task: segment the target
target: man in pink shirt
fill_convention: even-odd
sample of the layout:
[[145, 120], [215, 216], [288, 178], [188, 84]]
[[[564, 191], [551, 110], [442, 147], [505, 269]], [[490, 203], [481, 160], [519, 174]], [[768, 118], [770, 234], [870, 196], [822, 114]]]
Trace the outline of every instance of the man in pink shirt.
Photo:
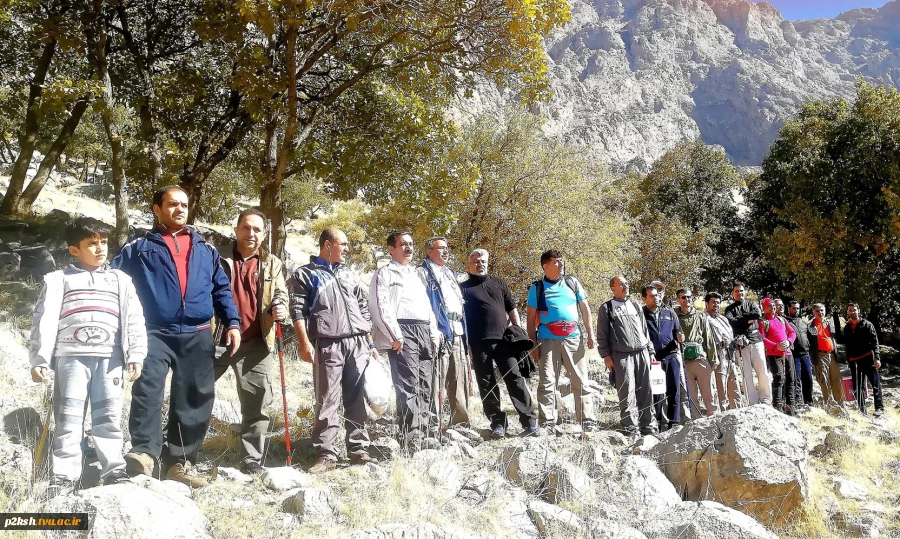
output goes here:
[[[765, 350], [767, 367], [772, 376], [773, 406], [777, 409], [789, 415], [793, 412], [789, 404], [786, 408], [784, 401], [785, 397], [785, 356], [790, 356], [790, 349], [796, 337], [794, 330], [784, 317], [776, 316], [775, 309], [775, 301], [771, 298], [765, 298], [762, 302], [764, 314], [763, 319], [759, 320], [759, 331], [762, 336]], [[791, 405], [794, 399], [789, 396]]]

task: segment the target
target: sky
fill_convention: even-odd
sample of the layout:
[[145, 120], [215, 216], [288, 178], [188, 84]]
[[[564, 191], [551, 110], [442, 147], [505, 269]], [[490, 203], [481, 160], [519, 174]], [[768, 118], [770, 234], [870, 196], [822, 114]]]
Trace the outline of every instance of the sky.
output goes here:
[[831, 18], [848, 10], [865, 7], [881, 7], [889, 0], [767, 0], [778, 9], [786, 20], [801, 20], [819, 18]]

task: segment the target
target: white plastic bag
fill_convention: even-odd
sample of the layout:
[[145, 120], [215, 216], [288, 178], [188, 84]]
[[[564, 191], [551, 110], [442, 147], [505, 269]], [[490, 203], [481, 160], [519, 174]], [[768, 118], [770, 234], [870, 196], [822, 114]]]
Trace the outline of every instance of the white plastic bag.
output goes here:
[[390, 398], [391, 390], [393, 386], [390, 374], [389, 368], [379, 353], [377, 359], [373, 357], [370, 358], [364, 373], [364, 389], [366, 402], [375, 416], [379, 417], [385, 413], [388, 409]]
[[661, 363], [658, 361], [651, 362], [650, 377], [650, 381], [651, 391], [653, 395], [662, 395], [666, 393], [666, 376], [665, 372], [661, 367]]

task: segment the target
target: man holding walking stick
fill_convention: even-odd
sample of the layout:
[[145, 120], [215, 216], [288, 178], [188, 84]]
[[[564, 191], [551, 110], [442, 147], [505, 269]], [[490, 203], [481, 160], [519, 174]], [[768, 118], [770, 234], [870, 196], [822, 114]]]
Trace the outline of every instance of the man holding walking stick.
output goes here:
[[320, 474], [335, 468], [338, 456], [334, 444], [340, 426], [339, 404], [342, 396], [344, 407], [347, 451], [351, 465], [377, 461], [368, 455], [370, 441], [365, 425], [366, 417], [364, 388], [365, 382], [364, 374], [370, 358], [377, 354], [370, 335], [372, 325], [367, 302], [357, 274], [344, 265], [350, 249], [346, 234], [334, 227], [323, 231], [319, 238], [320, 255], [310, 257], [310, 263], [297, 269], [289, 279], [290, 309], [298, 339], [298, 348], [302, 360], [313, 363], [315, 384], [316, 418], [312, 436], [314, 448], [319, 456], [309, 473]]
[[232, 256], [221, 258], [221, 264], [231, 283], [232, 295], [240, 317], [241, 347], [234, 356], [219, 348], [215, 362], [215, 376], [217, 381], [230, 367], [235, 373], [242, 416], [241, 431], [241, 471], [250, 474], [261, 473], [269, 422], [268, 409], [273, 400], [272, 381], [274, 376], [273, 355], [276, 351], [277, 325], [287, 318], [288, 295], [280, 260], [261, 246], [267, 232], [265, 216], [257, 209], [247, 209], [239, 215], [235, 229], [236, 239]]

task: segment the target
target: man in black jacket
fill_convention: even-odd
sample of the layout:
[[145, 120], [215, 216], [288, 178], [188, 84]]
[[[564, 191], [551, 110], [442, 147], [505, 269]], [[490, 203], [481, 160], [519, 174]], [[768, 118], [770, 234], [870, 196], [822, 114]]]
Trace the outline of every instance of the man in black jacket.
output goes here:
[[871, 385], [873, 390], [876, 417], [883, 416], [884, 410], [879, 372], [881, 365], [878, 347], [878, 341], [876, 329], [872, 323], [862, 318], [859, 313], [859, 307], [851, 302], [847, 309], [847, 316], [848, 322], [844, 328], [843, 333], [847, 357], [850, 367], [853, 385], [853, 391], [861, 413], [866, 415], [866, 403], [863, 393], [866, 378]]
[[[733, 302], [725, 310], [725, 316], [731, 324], [735, 338], [736, 348], [741, 359], [742, 368], [744, 377], [744, 386], [750, 405], [760, 403], [772, 405], [772, 391], [771, 378], [766, 365], [765, 351], [759, 330], [758, 321], [763, 317], [758, 305], [746, 299], [746, 291], [744, 285], [735, 281], [732, 291]], [[758, 386], [754, 384], [753, 374], [755, 370], [758, 381]]]
[[813, 381], [812, 364], [810, 358], [810, 344], [808, 334], [808, 324], [800, 315], [800, 306], [798, 301], [790, 301], [787, 319], [792, 326], [796, 334], [796, 339], [793, 344], [793, 354], [796, 377], [796, 395], [798, 402], [802, 401], [807, 407], [813, 404]]

